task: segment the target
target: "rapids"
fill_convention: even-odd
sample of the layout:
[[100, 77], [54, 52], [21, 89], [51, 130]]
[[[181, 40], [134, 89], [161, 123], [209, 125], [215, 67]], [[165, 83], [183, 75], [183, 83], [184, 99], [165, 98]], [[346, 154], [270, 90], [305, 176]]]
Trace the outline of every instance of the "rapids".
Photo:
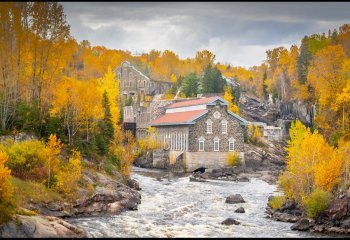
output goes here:
[[[113, 217], [100, 217], [78, 218], [70, 220], [70, 222], [83, 228], [87, 231], [89, 237], [322, 237], [322, 235], [306, 232], [290, 231], [291, 223], [278, 222], [266, 217], [265, 210], [268, 196], [279, 193], [276, 186], [257, 179], [252, 179], [248, 182], [236, 182], [213, 180], [206, 182], [189, 182], [188, 175], [177, 175], [164, 171], [138, 168], [134, 166], [132, 177], [140, 183], [142, 198], [137, 211], [127, 211]], [[240, 193], [247, 203], [233, 204], [225, 204], [225, 197], [235, 193]], [[230, 216], [242, 224], [228, 226], [219, 224]], [[235, 213], [234, 210], [241, 206], [245, 208], [245, 213]]]

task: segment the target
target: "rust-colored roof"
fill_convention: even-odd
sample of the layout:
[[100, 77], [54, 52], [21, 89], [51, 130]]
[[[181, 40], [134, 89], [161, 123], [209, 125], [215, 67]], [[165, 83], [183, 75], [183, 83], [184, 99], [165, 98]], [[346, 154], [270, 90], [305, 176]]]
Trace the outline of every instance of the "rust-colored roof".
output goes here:
[[207, 109], [205, 109], [201, 110], [190, 111], [171, 113], [167, 113], [164, 115], [154, 120], [149, 124], [154, 125], [170, 125], [175, 124], [173, 125], [180, 124], [184, 124], [192, 122], [192, 120], [193, 120], [202, 115], [208, 111]]
[[174, 103], [168, 106], [167, 108], [174, 108], [190, 106], [206, 104], [210, 103], [218, 98], [218, 97], [213, 96], [215, 97], [210, 97], [202, 98], [186, 101], [185, 101]]

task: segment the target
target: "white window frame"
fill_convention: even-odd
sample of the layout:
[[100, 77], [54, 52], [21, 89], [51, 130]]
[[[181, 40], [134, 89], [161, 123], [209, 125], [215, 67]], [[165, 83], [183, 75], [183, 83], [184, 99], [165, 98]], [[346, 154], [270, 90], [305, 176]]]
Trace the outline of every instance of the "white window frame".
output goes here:
[[[220, 150], [220, 139], [217, 137], [215, 137], [214, 140], [214, 144], [213, 148], [214, 146], [214, 151], [217, 152], [221, 151]], [[216, 148], [216, 143], [217, 145], [218, 148]]]
[[207, 134], [212, 134], [212, 125], [213, 123], [211, 119], [209, 119], [206, 121], [207, 125]]
[[[234, 138], [230, 138], [229, 141], [229, 151], [234, 151], [235, 149], [235, 139]], [[233, 144], [233, 148], [231, 150], [231, 144]]]
[[222, 129], [222, 134], [227, 134], [228, 130], [228, 123], [226, 119], [223, 119], [221, 123], [222, 123], [222, 127], [221, 125]]
[[[205, 147], [205, 141], [204, 137], [200, 137], [199, 140], [198, 151], [204, 151]], [[203, 148], [201, 148], [201, 142], [203, 145], [202, 144]]]

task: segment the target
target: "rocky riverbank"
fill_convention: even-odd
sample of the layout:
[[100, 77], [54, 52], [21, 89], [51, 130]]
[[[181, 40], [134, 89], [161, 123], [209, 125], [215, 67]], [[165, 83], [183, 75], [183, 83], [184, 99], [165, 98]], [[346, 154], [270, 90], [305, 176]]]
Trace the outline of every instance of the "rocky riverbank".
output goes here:
[[34, 216], [29, 216], [15, 215], [12, 221], [0, 226], [0, 237], [86, 237], [84, 231], [63, 220], [62, 218], [71, 218], [85, 216], [104, 216], [115, 215], [127, 210], [136, 210], [141, 201], [141, 194], [136, 190], [140, 190], [138, 183], [134, 180], [117, 175], [113, 177], [97, 171], [84, 169], [83, 172], [83, 177], [86, 187], [81, 187], [77, 195], [79, 196], [77, 200], [73, 201], [62, 202], [58, 201], [54, 202], [37, 202], [30, 200], [24, 204], [23, 208], [38, 214]]
[[325, 213], [321, 215], [316, 219], [308, 218], [305, 211], [292, 201], [287, 201], [281, 205], [280, 209], [272, 209], [268, 206], [266, 209], [266, 213], [267, 213], [269, 217], [277, 221], [295, 223], [291, 226], [291, 230], [306, 231], [322, 233], [333, 234], [350, 234], [350, 198], [346, 196], [342, 198], [338, 198], [333, 200], [328, 208]]

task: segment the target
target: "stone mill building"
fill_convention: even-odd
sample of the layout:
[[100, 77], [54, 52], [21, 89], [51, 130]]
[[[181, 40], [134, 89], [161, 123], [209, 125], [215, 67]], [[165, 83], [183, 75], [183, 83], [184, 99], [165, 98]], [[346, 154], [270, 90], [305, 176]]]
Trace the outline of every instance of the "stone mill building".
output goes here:
[[[150, 126], [156, 127], [157, 133], [157, 138], [162, 148], [168, 150], [170, 164], [174, 164], [181, 158], [183, 167], [187, 171], [192, 171], [200, 167], [204, 167], [211, 169], [227, 166], [227, 157], [228, 153], [235, 151], [239, 153], [240, 157], [244, 160], [244, 128], [249, 122], [237, 115], [227, 110], [228, 103], [220, 97], [216, 96], [178, 102], [173, 103], [165, 107], [165, 114], [157, 118], [150, 122]], [[155, 155], [153, 159], [153, 165], [157, 165], [157, 161], [163, 161]]]

